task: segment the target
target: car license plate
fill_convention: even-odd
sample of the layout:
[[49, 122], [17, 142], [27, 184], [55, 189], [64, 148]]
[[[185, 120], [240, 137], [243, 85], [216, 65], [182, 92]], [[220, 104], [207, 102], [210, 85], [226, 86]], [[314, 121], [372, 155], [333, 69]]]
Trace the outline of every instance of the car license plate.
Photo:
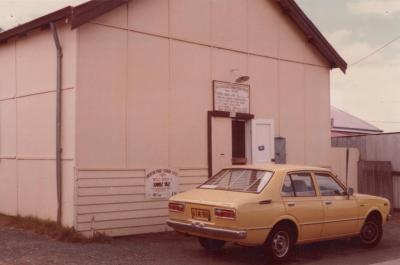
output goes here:
[[192, 214], [192, 218], [194, 219], [206, 221], [210, 221], [210, 211], [208, 210], [192, 208], [191, 210]]

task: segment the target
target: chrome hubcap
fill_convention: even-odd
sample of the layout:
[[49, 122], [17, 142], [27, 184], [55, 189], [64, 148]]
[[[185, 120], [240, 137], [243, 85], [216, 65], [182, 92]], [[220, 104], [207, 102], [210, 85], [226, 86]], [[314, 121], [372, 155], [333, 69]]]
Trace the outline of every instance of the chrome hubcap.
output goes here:
[[272, 248], [274, 253], [276, 257], [281, 258], [287, 255], [287, 254], [289, 250], [290, 239], [288, 233], [284, 231], [280, 231], [274, 235], [272, 242]]
[[372, 222], [365, 224], [362, 230], [362, 240], [368, 243], [375, 241], [378, 236], [378, 228], [376, 224]]

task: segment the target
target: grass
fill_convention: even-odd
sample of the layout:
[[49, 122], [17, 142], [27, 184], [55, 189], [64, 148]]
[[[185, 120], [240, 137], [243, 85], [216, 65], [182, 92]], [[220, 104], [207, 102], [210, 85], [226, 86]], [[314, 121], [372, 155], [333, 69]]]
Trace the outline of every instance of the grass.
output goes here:
[[35, 233], [41, 235], [45, 235], [49, 237], [58, 241], [64, 242], [75, 243], [110, 243], [112, 240], [112, 238], [102, 233], [95, 232], [92, 237], [87, 237], [80, 233], [75, 230], [74, 228], [64, 227], [60, 225], [53, 221], [47, 220], [43, 220], [33, 217], [9, 216], [0, 214], [0, 226], [4, 226], [33, 231]]

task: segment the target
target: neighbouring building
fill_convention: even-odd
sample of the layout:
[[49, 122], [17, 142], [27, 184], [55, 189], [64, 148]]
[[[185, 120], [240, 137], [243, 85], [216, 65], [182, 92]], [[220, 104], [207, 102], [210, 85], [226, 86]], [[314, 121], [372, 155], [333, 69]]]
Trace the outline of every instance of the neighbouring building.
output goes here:
[[363, 120], [333, 106], [331, 106], [331, 136], [333, 137], [362, 135], [377, 134], [383, 133], [383, 131], [371, 124]]
[[[344, 73], [347, 65], [293, 0], [100, 0], [65, 8], [9, 30], [0, 33], [0, 212], [13, 215], [31, 215], [55, 221], [61, 208], [61, 223], [88, 234], [94, 231], [104, 232], [114, 236], [166, 230], [167, 198], [174, 193], [194, 188], [223, 166], [246, 163], [269, 163], [282, 156], [290, 163], [330, 166], [330, 69], [339, 67]], [[57, 32], [61, 46], [57, 57]], [[57, 131], [57, 121], [61, 122], [61, 129]], [[275, 153], [275, 143], [280, 149]]]

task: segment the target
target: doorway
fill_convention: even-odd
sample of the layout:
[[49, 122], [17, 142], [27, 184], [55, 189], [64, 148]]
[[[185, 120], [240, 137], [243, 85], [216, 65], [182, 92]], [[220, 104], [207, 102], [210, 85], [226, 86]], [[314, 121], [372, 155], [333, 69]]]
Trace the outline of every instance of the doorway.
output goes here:
[[268, 119], [254, 119], [254, 115], [250, 115], [243, 117], [230, 117], [230, 113], [220, 112], [209, 112], [208, 140], [208, 152], [209, 176], [214, 175], [222, 169], [233, 165], [256, 164], [260, 164], [271, 163], [274, 159], [274, 130], [273, 121]]
[[235, 165], [239, 165], [246, 164], [248, 161], [248, 157], [245, 155], [249, 152], [246, 152], [246, 140], [249, 140], [245, 137], [249, 135], [246, 135], [246, 121], [242, 120], [236, 120], [234, 119], [231, 121], [232, 125], [232, 164]]

